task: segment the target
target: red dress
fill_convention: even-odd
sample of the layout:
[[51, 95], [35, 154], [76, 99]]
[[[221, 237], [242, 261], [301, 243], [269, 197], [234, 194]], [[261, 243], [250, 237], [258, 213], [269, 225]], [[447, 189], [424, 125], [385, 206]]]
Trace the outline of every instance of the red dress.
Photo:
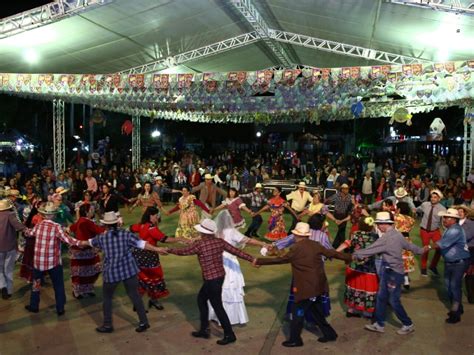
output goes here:
[[[147, 250], [136, 249], [133, 253], [140, 269], [138, 276], [139, 280], [139, 291], [143, 296], [146, 292], [151, 299], [156, 299], [165, 297], [169, 295], [169, 291], [167, 290], [162, 268], [160, 262], [158, 254]], [[167, 237], [155, 226], [150, 223], [146, 223], [144, 224], [135, 224], [130, 227], [131, 231], [138, 234], [141, 239], [155, 246], [157, 242], [164, 242]]]
[[[29, 236], [31, 237], [25, 238], [25, 244], [22, 262], [20, 269], [20, 277], [24, 279], [29, 283], [33, 282], [32, 281], [33, 264], [34, 256], [35, 240], [36, 240], [34, 236]], [[38, 214], [34, 215], [31, 221], [31, 225], [27, 227], [33, 228], [37, 224], [41, 222], [45, 218], [41, 214], [37, 213]]]
[[[78, 297], [88, 293], [94, 293], [94, 284], [97, 280], [101, 270], [100, 258], [97, 251], [93, 248], [89, 247], [82, 248], [71, 246], [69, 250], [70, 260], [70, 267], [72, 286], [74, 296]], [[91, 220], [84, 217], [80, 217], [77, 222], [71, 225], [70, 230], [75, 234], [75, 238], [79, 240], [86, 241], [105, 231], [105, 229], [97, 225]]]

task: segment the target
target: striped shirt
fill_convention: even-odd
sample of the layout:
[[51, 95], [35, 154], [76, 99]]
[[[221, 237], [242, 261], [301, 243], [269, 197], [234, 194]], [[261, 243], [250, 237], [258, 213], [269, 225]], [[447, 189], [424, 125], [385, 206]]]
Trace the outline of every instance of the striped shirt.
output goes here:
[[104, 283], [114, 283], [125, 280], [139, 273], [139, 269], [132, 253], [133, 248], [144, 249], [146, 242], [141, 240], [134, 234], [126, 230], [120, 229], [111, 229], [106, 232], [94, 238], [89, 240], [90, 246], [102, 249], [104, 253], [104, 258], [103, 277]]
[[62, 265], [61, 250], [61, 241], [71, 245], [78, 246], [79, 241], [67, 235], [59, 224], [51, 220], [45, 219], [34, 227], [29, 234], [35, 237], [34, 261], [33, 265], [35, 269], [42, 271], [50, 270], [59, 265]]

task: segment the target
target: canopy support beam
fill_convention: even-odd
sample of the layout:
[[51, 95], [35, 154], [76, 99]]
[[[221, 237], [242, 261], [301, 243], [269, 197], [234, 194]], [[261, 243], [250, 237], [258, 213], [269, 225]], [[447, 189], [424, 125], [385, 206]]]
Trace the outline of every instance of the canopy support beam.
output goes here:
[[63, 100], [59, 99], [54, 99], [53, 102], [53, 160], [54, 170], [56, 174], [65, 171], [65, 104]]
[[140, 116], [133, 115], [132, 118], [133, 129], [132, 132], [132, 170], [136, 170], [140, 167], [141, 153], [141, 139]]
[[389, 3], [416, 7], [438, 11], [451, 12], [449, 13], [468, 15], [474, 15], [474, 2], [472, 2], [466, 6], [462, 4], [460, 0], [438, 0], [434, 1], [424, 0], [385, 0]]
[[358, 57], [370, 60], [382, 62], [399, 65], [418, 63], [427, 63], [429, 61], [414, 57], [405, 56], [377, 50], [333, 41], [326, 40], [314, 37], [278, 30], [270, 30], [270, 36], [277, 41], [313, 49], [336, 53], [347, 56]]
[[254, 29], [258, 34], [258, 35], [274, 54], [278, 60], [284, 67], [288, 68], [292, 66], [292, 61], [285, 49], [270, 36], [271, 30], [262, 16], [255, 7], [250, 0], [230, 0], [231, 3]]
[[114, 0], [55, 0], [55, 1], [39, 7], [5, 18], [0, 21], [0, 39], [15, 35], [32, 29], [44, 26], [70, 16], [89, 10], [98, 6], [105, 5]]

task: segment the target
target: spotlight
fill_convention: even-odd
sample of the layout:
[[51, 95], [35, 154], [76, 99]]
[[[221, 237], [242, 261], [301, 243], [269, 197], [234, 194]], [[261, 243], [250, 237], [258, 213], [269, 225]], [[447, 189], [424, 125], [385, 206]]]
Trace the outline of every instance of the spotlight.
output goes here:
[[261, 131], [257, 131], [256, 133], [256, 137], [259, 138], [262, 136], [262, 132]]
[[151, 137], [153, 138], [157, 138], [161, 136], [161, 132], [159, 130], [155, 130], [151, 133]]

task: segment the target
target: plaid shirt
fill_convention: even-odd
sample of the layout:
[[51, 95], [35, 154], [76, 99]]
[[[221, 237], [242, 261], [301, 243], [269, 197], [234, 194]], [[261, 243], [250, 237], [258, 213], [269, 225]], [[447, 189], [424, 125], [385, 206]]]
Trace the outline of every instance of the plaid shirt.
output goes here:
[[334, 205], [335, 213], [336, 214], [338, 214], [346, 216], [350, 214], [352, 210], [352, 198], [350, 194], [346, 194], [344, 197], [341, 193], [337, 192], [336, 194], [332, 196], [328, 199], [330, 203]]
[[67, 235], [59, 224], [51, 220], [45, 219], [31, 230], [30, 235], [36, 237], [34, 253], [34, 261], [33, 265], [35, 269], [42, 271], [50, 270], [57, 266], [62, 264], [61, 251], [61, 241], [68, 244], [77, 246], [80, 242]]
[[238, 195], [242, 198], [250, 198], [251, 202], [251, 208], [252, 210], [256, 210], [258, 211], [262, 206], [268, 202], [267, 198], [265, 197], [263, 193], [259, 193], [254, 191], [250, 193]]
[[105, 255], [104, 259], [103, 276], [104, 283], [113, 283], [125, 280], [138, 274], [139, 269], [132, 253], [133, 248], [138, 248], [143, 249], [146, 242], [141, 240], [134, 234], [126, 230], [120, 229], [111, 229], [106, 232], [94, 238], [89, 240], [90, 246], [102, 249]]
[[199, 262], [200, 263], [204, 280], [212, 280], [222, 278], [225, 276], [225, 271], [223, 265], [223, 252], [226, 251], [238, 257], [246, 260], [252, 262], [254, 258], [250, 255], [245, 253], [229, 244], [222, 239], [211, 237], [204, 237], [187, 247], [179, 249], [168, 249], [169, 253], [182, 256], [187, 255], [192, 255], [197, 254]]

